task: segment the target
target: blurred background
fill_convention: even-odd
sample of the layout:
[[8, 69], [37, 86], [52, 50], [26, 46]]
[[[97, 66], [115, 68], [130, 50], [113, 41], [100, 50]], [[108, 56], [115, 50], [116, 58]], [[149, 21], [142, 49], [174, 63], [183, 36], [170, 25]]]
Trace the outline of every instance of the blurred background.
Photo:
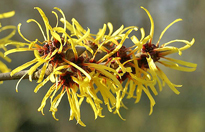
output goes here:
[[[149, 101], [144, 93], [139, 104], [134, 104], [134, 100], [130, 100], [124, 99], [124, 103], [129, 109], [121, 109], [121, 114], [127, 121], [122, 121], [118, 116], [108, 112], [106, 106], [104, 106], [103, 114], [105, 115], [105, 118], [99, 118], [95, 121], [93, 112], [87, 103], [83, 103], [81, 108], [82, 120], [87, 126], [86, 128], [77, 125], [75, 120], [69, 122], [69, 105], [65, 96], [60, 104], [56, 115], [59, 121], [54, 120], [49, 109], [50, 104], [48, 103], [44, 111], [44, 116], [37, 110], [40, 105], [41, 101], [51, 84], [46, 84], [36, 95], [33, 91], [36, 85], [35, 79], [32, 83], [27, 80], [23, 80], [20, 84], [18, 93], [14, 92], [17, 80], [7, 81], [0, 85], [0, 131], [3, 132], [68, 132], [103, 132], [107, 131], [118, 132], [183, 132], [205, 132], [205, 84], [204, 77], [205, 71], [204, 52], [205, 46], [203, 38], [205, 35], [205, 0], [157, 0], [153, 1], [147, 0], [59, 0], [1, 0], [0, 5], [0, 13], [7, 12], [12, 10], [16, 10], [16, 15], [11, 18], [1, 20], [2, 25], [16, 25], [22, 22], [22, 33], [30, 40], [38, 39], [43, 40], [41, 33], [36, 24], [32, 23], [27, 24], [26, 20], [32, 18], [36, 20], [43, 25], [43, 21], [38, 12], [33, 8], [37, 6], [43, 9], [50, 21], [51, 25], [55, 26], [56, 20], [52, 13], [53, 7], [60, 7], [64, 12], [68, 21], [75, 17], [84, 28], [90, 27], [92, 33], [97, 33], [98, 29], [102, 27], [104, 23], [110, 22], [114, 25], [114, 29], [119, 28], [122, 24], [125, 26], [130, 26], [134, 25], [140, 27], [144, 27], [146, 34], [149, 34], [150, 28], [150, 22], [148, 16], [139, 6], [143, 6], [149, 10], [155, 22], [155, 31], [153, 43], [156, 43], [162, 30], [170, 23], [177, 18], [181, 18], [184, 20], [175, 24], [166, 32], [160, 44], [175, 39], [185, 39], [189, 41], [194, 37], [196, 40], [195, 44], [189, 49], [183, 52], [182, 57], [177, 54], [171, 55], [176, 59], [192, 62], [198, 64], [197, 70], [193, 72], [188, 73], [172, 70], [160, 66], [172, 82], [176, 84], [181, 84], [184, 86], [179, 89], [180, 95], [174, 94], [167, 85], [159, 95], [154, 97], [156, 101], [153, 114], [149, 117]], [[8, 67], [12, 69], [18, 66], [33, 59], [33, 53], [29, 52], [17, 53], [9, 55], [12, 60]], [[19, 41], [24, 41], [17, 33], [13, 39]], [[141, 37], [139, 33], [136, 33], [137, 37]], [[131, 44], [128, 40], [127, 45]], [[175, 46], [180, 45], [176, 43]]]

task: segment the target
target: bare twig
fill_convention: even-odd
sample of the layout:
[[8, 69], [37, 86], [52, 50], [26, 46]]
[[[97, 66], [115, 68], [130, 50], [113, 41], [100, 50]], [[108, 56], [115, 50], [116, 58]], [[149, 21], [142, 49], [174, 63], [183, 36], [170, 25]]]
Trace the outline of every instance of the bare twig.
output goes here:
[[[27, 74], [29, 70], [24, 70], [22, 71], [21, 71], [17, 73], [16, 72], [13, 76], [9, 75], [11, 74], [11, 72], [5, 73], [0, 73], [0, 81], [12, 80], [16, 80], [21, 78], [22, 76], [24, 80], [25, 79], [29, 79], [29, 75]], [[39, 78], [41, 71], [41, 69], [37, 70], [33, 73], [32, 79], [34, 80], [37, 80]], [[47, 77], [52, 71], [52, 65], [49, 65], [45, 72], [44, 78], [45, 77]]]
[[10, 76], [11, 72], [5, 73], [0, 73], [0, 79], [1, 81], [10, 80], [14, 80], [19, 79], [24, 75], [25, 75], [23, 79], [28, 79], [29, 78], [28, 73], [26, 76], [25, 74], [29, 71], [27, 70], [23, 70], [25, 71], [21, 71], [17, 73], [12, 76]]

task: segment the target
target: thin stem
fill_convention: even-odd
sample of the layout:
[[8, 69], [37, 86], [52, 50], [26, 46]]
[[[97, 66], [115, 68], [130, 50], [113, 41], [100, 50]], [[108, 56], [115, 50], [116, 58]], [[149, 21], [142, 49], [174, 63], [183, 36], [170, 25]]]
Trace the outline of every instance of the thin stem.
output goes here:
[[[29, 75], [25, 73], [28, 73], [28, 70], [23, 70], [19, 72], [14, 74], [13, 76], [9, 75], [11, 74], [11, 72], [5, 73], [0, 73], [0, 81], [13, 80], [17, 80], [21, 78], [23, 76], [25, 77], [22, 79], [29, 79]], [[33, 74], [32, 79], [35, 80], [39, 79], [40, 73], [41, 73], [41, 69], [36, 70]], [[44, 78], [45, 77], [47, 77], [52, 71], [52, 65], [49, 65], [45, 72]]]
[[[25, 74], [29, 71], [28, 70], [24, 70], [22, 71], [21, 71], [17, 73], [12, 76], [10, 76], [10, 73], [12, 72], [4, 73], [0, 73], [0, 79], [1, 81], [10, 80], [15, 80], [19, 79]], [[24, 75], [26, 76], [22, 79], [28, 79], [29, 77], [28, 73], [27, 75]], [[38, 79], [35, 77], [33, 77], [33, 79]]]

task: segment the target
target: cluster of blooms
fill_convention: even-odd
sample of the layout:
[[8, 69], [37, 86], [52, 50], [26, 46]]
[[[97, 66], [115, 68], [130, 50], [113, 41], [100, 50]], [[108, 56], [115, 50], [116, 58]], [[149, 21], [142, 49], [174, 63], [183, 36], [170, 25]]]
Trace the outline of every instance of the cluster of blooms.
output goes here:
[[[0, 32], [11, 29], [12, 31], [11, 33], [3, 38], [0, 39], [0, 49], [4, 50], [2, 51], [7, 51], [6, 47], [5, 46], [6, 43], [12, 42], [11, 37], [13, 37], [16, 31], [16, 27], [11, 25], [7, 26], [3, 26], [3, 28], [0, 22]], [[0, 72], [3, 73], [9, 72], [10, 70], [1, 60], [0, 62]], [[16, 13], [13, 11], [9, 12], [8, 12], [1, 14], [0, 15], [0, 19], [8, 18], [13, 16]], [[4, 59], [5, 61], [10, 62], [11, 62], [11, 59], [9, 57], [5, 57], [3, 53], [3, 52], [0, 51], [0, 57]], [[2, 81], [0, 82], [1, 84], [2, 82]]]
[[[102, 114], [102, 104], [105, 104], [110, 112], [117, 113], [122, 118], [119, 111], [121, 107], [126, 107], [123, 103], [123, 98], [134, 98], [136, 99], [135, 103], [139, 102], [143, 92], [147, 95], [150, 101], [150, 114], [152, 113], [155, 102], [152, 94], [157, 95], [159, 91], [154, 87], [158, 86], [160, 92], [166, 83], [176, 94], [180, 94], [176, 87], [181, 87], [181, 85], [176, 85], [171, 82], [160, 68], [155, 64], [159, 63], [170, 68], [182, 71], [190, 72], [195, 70], [197, 65], [192, 63], [165, 57], [170, 54], [177, 53], [182, 54], [182, 51], [187, 49], [193, 45], [195, 40], [193, 38], [190, 42], [185, 40], [173, 40], [163, 44], [160, 47], [159, 43], [163, 35], [170, 26], [182, 19], [177, 19], [167, 26], [162, 32], [157, 43], [153, 45], [152, 41], [154, 32], [154, 22], [149, 12], [145, 8], [140, 7], [145, 10], [151, 22], [150, 34], [147, 37], [143, 28], [140, 28], [141, 38], [139, 39], [135, 36], [131, 36], [130, 39], [133, 43], [133, 47], [127, 47], [124, 43], [129, 37], [130, 33], [139, 29], [135, 26], [124, 27], [123, 24], [120, 28], [113, 32], [113, 25], [110, 23], [104, 24], [97, 34], [91, 34], [89, 28], [85, 29], [74, 19], [71, 20], [71, 23], [66, 20], [64, 13], [60, 9], [55, 7], [54, 9], [62, 15], [61, 21], [63, 25], [61, 28], [59, 25], [59, 19], [56, 11], [51, 12], [56, 16], [57, 22], [55, 27], [50, 26], [48, 18], [40, 8], [36, 7], [36, 8], [42, 17], [47, 31], [44, 32], [40, 24], [35, 19], [30, 19], [26, 22], [35, 22], [39, 27], [45, 40], [41, 43], [37, 38], [35, 41], [31, 41], [25, 38], [21, 32], [20, 29], [21, 24], [18, 25], [18, 31], [21, 36], [27, 43], [15, 43], [26, 46], [22, 48], [16, 48], [6, 51], [5, 55], [16, 52], [29, 51], [33, 51], [35, 56], [34, 59], [18, 67], [11, 72], [11, 76], [18, 72], [30, 67], [27, 73], [29, 76], [29, 80], [32, 81], [33, 75], [38, 76], [38, 84], [33, 92], [38, 92], [40, 88], [50, 81], [54, 83], [47, 92], [42, 101], [41, 105], [37, 110], [42, 112], [49, 97], [51, 102], [50, 110], [54, 118], [58, 120], [55, 116], [59, 104], [66, 93], [70, 107], [70, 120], [76, 119], [80, 125], [85, 126], [81, 119], [80, 109], [81, 105], [84, 100], [91, 106], [94, 112], [95, 118], [100, 117], [104, 117]], [[179, 48], [167, 45], [175, 42], [181, 42], [185, 44], [185, 46]], [[108, 34], [105, 33], [108, 28]]]

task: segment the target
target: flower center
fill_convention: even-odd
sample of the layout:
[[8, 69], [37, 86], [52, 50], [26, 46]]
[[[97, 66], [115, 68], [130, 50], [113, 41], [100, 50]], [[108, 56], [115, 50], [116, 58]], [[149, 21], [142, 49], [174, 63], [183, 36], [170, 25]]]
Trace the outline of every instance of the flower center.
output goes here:
[[68, 87], [71, 87], [74, 83], [74, 81], [73, 81], [71, 76], [75, 75], [71, 72], [67, 71], [63, 74], [61, 75], [60, 76], [60, 80], [65, 83], [62, 84]]
[[[123, 63], [126, 61], [131, 59], [131, 58], [128, 54], [127, 56], [127, 51], [128, 49], [124, 46], [122, 46], [116, 53], [111, 56], [112, 57], [120, 57], [120, 59], [121, 57], [120, 62]], [[113, 47], [110, 51], [110, 52], [114, 50], [114, 49]]]
[[154, 62], [158, 61], [160, 59], [159, 52], [159, 51], [154, 50], [159, 47], [154, 44], [147, 43], [145, 44], [144, 44], [141, 50], [142, 54], [143, 53], [145, 54], [140, 55], [140, 57], [138, 61], [138, 65], [141, 69], [142, 67], [146, 68], [149, 68], [149, 66], [146, 58], [148, 57], [148, 53], [150, 55]]
[[[64, 38], [61, 38], [61, 42], [61, 43], [59, 42], [59, 41], [55, 39], [51, 41], [46, 42], [42, 48], [38, 50], [38, 51], [41, 56], [45, 56], [45, 57], [52, 54], [56, 49], [60, 48], [60, 46], [62, 42], [62, 44], [64, 44]], [[51, 59], [49, 63], [52, 63], [53, 65], [57, 63], [57, 64], [59, 63], [63, 63], [63, 61], [64, 63], [63, 58], [65, 58], [65, 54], [64, 52], [59, 53], [57, 52]], [[63, 51], [67, 48], [67, 43], [64, 45], [63, 46]]]

